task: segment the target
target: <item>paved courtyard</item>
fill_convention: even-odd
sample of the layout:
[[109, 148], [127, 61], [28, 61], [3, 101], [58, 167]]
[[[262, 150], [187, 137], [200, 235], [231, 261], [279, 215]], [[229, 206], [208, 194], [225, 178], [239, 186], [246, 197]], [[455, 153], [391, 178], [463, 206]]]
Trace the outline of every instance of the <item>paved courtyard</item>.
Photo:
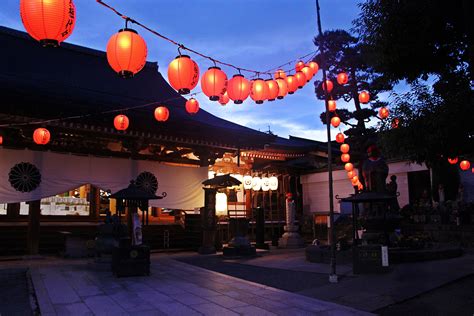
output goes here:
[[59, 260], [52, 263], [37, 261], [39, 264], [30, 264], [31, 275], [41, 315], [173, 315], [321, 315], [371, 315], [371, 314], [340, 305], [315, 299], [243, 280], [176, 261], [165, 255], [154, 255], [152, 261], [152, 275], [148, 277], [114, 278], [107, 264], [96, 263], [92, 260]]

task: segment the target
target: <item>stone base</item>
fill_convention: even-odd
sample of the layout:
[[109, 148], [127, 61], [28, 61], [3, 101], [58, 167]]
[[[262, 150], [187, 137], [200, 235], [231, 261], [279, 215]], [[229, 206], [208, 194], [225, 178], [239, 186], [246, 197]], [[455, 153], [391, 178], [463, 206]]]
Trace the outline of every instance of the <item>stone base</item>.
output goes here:
[[228, 257], [232, 257], [251, 256], [256, 256], [256, 248], [252, 246], [250, 247], [236, 247], [228, 246], [223, 248], [223, 256]]
[[278, 244], [278, 248], [301, 248], [305, 246], [304, 240], [302, 238], [297, 232], [285, 232], [281, 238], [279, 240]]

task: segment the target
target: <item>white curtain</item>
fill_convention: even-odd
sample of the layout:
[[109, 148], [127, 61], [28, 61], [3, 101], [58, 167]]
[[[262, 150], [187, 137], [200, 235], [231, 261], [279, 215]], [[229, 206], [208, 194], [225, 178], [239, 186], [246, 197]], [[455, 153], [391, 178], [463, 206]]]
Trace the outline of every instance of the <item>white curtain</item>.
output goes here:
[[[193, 209], [204, 205], [204, 195], [201, 182], [207, 179], [207, 167], [198, 168], [194, 167], [172, 166], [157, 162], [115, 158], [107, 158], [47, 152], [42, 152], [27, 150], [14, 150], [1, 148], [0, 153], [0, 203], [12, 203], [35, 200], [63, 193], [85, 184], [91, 184], [105, 190], [109, 190], [113, 193], [128, 186], [141, 172], [147, 171], [153, 173], [158, 181], [157, 196], [166, 191], [167, 195], [164, 199], [150, 201], [151, 206], [175, 209]], [[41, 174], [41, 184], [32, 191], [23, 193], [16, 190], [9, 182], [9, 173], [12, 167], [21, 162], [27, 162], [36, 166]]]

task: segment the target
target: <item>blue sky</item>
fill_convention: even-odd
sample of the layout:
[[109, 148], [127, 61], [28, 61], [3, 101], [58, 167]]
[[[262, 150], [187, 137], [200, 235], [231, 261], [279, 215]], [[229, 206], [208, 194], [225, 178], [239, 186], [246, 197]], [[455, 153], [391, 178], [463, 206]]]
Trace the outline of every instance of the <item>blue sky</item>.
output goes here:
[[[315, 0], [204, 0], [200, 1], [178, 0], [106, 0], [106, 2], [131, 17], [169, 37], [189, 47], [218, 59], [245, 68], [264, 70], [272, 68], [315, 50], [312, 40], [317, 31]], [[202, 108], [215, 115], [258, 130], [267, 131], [269, 126], [273, 133], [283, 137], [291, 135], [309, 138], [322, 141], [326, 140], [325, 128], [319, 120], [319, 114], [323, 111], [324, 103], [314, 97], [314, 85], [310, 83], [292, 95], [280, 100], [257, 105], [250, 98], [240, 105], [236, 105], [230, 102], [224, 107], [215, 102], [208, 101], [206, 96], [201, 94], [197, 96]], [[76, 28], [66, 42], [104, 50], [110, 36], [123, 26], [123, 20], [93, 0], [75, 0], [77, 15]], [[323, 29], [350, 28], [359, 11], [355, 0], [320, 0]], [[158, 62], [160, 71], [166, 77], [168, 64], [177, 54], [176, 47], [138, 27], [134, 27], [146, 40], [148, 47], [148, 60]], [[14, 29], [24, 30], [19, 13], [19, 0], [2, 0], [0, 4], [0, 24]], [[200, 66], [201, 74], [211, 65], [209, 61], [196, 56], [192, 56]], [[222, 67], [230, 78], [235, 72], [233, 69]]]

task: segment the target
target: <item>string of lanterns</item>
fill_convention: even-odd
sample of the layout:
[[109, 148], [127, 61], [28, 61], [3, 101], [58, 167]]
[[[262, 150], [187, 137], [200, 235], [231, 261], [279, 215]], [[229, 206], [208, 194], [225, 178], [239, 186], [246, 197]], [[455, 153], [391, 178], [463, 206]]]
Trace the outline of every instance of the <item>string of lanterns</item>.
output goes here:
[[[471, 168], [471, 164], [469, 160], [463, 160], [459, 162], [459, 166], [462, 171], [466, 171], [470, 169]], [[458, 163], [459, 159], [458, 157], [448, 157], [447, 160], [451, 165], [455, 165]], [[474, 173], [474, 166], [471, 170], [472, 173]]]

